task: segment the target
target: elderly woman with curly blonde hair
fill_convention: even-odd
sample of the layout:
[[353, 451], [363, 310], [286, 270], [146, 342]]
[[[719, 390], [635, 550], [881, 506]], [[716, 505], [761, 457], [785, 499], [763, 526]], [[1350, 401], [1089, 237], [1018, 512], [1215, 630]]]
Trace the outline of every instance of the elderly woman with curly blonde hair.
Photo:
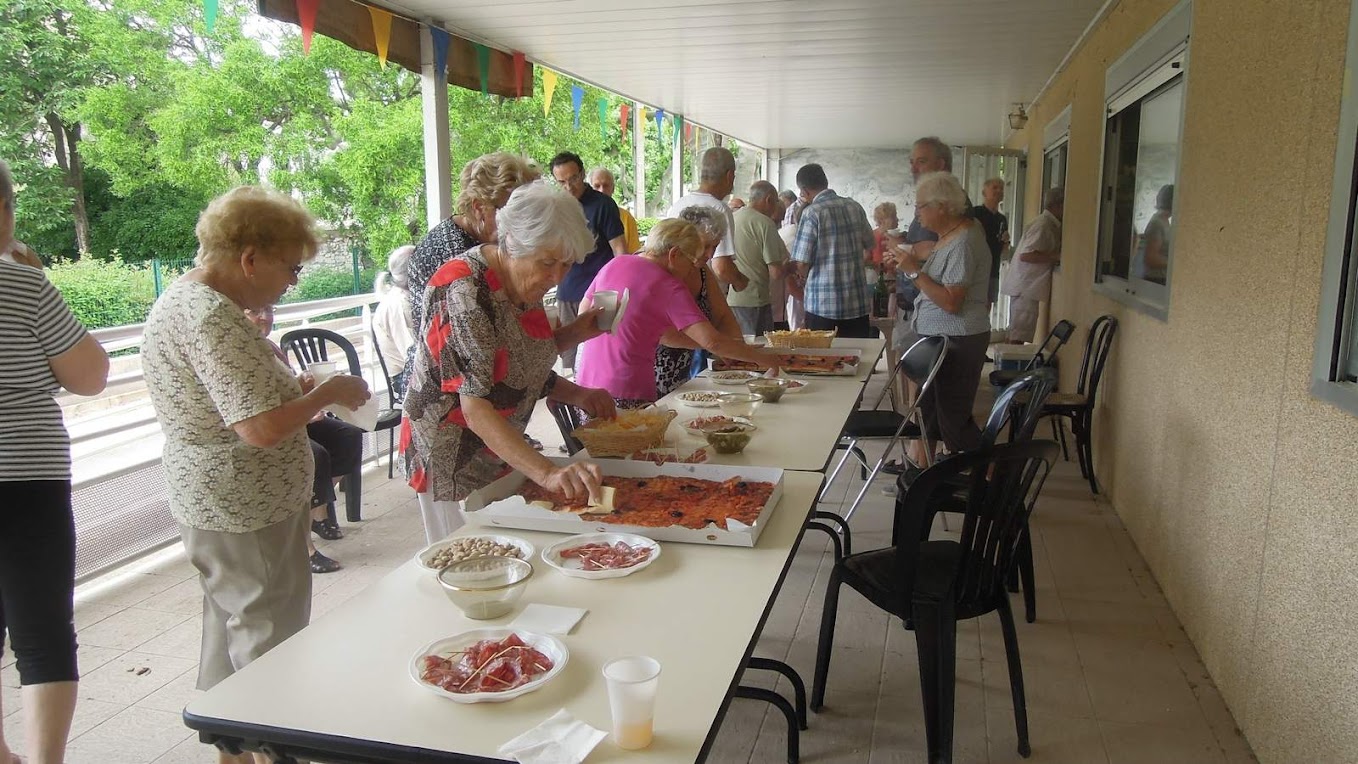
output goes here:
[[[310, 618], [311, 578], [306, 545], [314, 464], [305, 426], [321, 411], [334, 405], [357, 409], [370, 395], [362, 378], [339, 374], [318, 385], [307, 375], [294, 376], [243, 311], [263, 309], [275, 304], [318, 250], [311, 216], [297, 202], [282, 194], [256, 187], [240, 187], [214, 200], [201, 215], [195, 230], [201, 247], [194, 268], [171, 285], [158, 299], [145, 324], [141, 361], [148, 392], [165, 437], [163, 461], [169, 492], [169, 506], [204, 593], [203, 635], [197, 687], [207, 690], [304, 627]], [[223, 762], [250, 760], [220, 753]]]

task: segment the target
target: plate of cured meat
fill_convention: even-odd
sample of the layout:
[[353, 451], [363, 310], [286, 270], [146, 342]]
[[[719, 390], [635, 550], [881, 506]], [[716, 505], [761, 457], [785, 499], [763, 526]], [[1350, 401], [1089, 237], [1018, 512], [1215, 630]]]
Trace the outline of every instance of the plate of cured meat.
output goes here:
[[634, 534], [605, 532], [576, 535], [562, 540], [547, 547], [541, 552], [542, 559], [550, 566], [570, 577], [589, 579], [617, 578], [629, 575], [647, 567], [659, 557], [661, 552], [660, 545], [654, 540]]
[[504, 628], [488, 628], [474, 630], [434, 641], [414, 654], [410, 663], [410, 674], [417, 684], [436, 694], [460, 703], [504, 702], [534, 691], [559, 674], [568, 662], [569, 652], [560, 640], [552, 636]]

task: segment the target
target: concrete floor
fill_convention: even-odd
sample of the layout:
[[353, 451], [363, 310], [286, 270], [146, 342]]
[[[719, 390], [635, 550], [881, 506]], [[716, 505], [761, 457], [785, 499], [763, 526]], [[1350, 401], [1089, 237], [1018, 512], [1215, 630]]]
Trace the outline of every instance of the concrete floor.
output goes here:
[[[1059, 464], [1038, 505], [1033, 523], [1039, 621], [1018, 626], [1031, 728], [1032, 761], [1071, 764], [1243, 764], [1255, 760], [1195, 651], [1120, 521], [1104, 501], [1092, 497], [1073, 463]], [[181, 723], [180, 711], [193, 697], [201, 622], [201, 596], [195, 573], [177, 546], [80, 588], [76, 612], [83, 677], [67, 760], [70, 764], [173, 764], [215, 761], [214, 753]], [[925, 745], [913, 635], [847, 588], [843, 592], [825, 708], [801, 735], [802, 761], [848, 763], [925, 762]], [[344, 527], [346, 538], [321, 547], [346, 565], [343, 571], [314, 578], [313, 618], [318, 618], [410, 558], [425, 543], [413, 494], [399, 479], [388, 482], [384, 464], [365, 477], [364, 522]], [[955, 761], [959, 764], [1018, 761], [1007, 674], [996, 615], [958, 624]], [[825, 585], [832, 563], [824, 535], [810, 532], [799, 550], [756, 652], [787, 661], [810, 683]], [[709, 762], [782, 762], [786, 749], [783, 717], [759, 701], [733, 700]], [[887, 545], [892, 500], [874, 488], [853, 520], [856, 551]], [[17, 674], [7, 651], [0, 672], [6, 738], [20, 751], [23, 737]], [[860, 484], [855, 475], [839, 478], [823, 508], [832, 510]], [[548, 417], [538, 416], [530, 429], [553, 452], [560, 439]], [[772, 686], [753, 671], [748, 681]]]

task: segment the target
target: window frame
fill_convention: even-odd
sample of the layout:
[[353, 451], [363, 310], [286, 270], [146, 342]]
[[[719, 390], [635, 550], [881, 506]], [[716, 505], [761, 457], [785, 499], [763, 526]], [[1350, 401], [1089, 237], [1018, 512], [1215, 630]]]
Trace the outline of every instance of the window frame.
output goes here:
[[[1071, 108], [1068, 104], [1058, 116], [1050, 121], [1044, 129], [1041, 188], [1043, 193], [1057, 185], [1064, 187], [1068, 176], [1069, 147], [1071, 112]], [[1052, 178], [1050, 171], [1052, 156], [1060, 156], [1060, 182], [1054, 185], [1050, 182]]]
[[1354, 65], [1358, 62], [1358, 3], [1352, 3], [1350, 11], [1345, 67], [1344, 87], [1338, 124], [1333, 183], [1323, 265], [1311, 388], [1312, 395], [1358, 416], [1358, 383], [1349, 379], [1349, 367], [1358, 373], [1358, 97], [1350, 93]]
[[[1102, 258], [1111, 243], [1113, 211], [1111, 194], [1117, 179], [1116, 169], [1109, 166], [1118, 159], [1109, 152], [1109, 124], [1128, 107], [1167, 90], [1177, 80], [1183, 88], [1182, 106], [1179, 113], [1178, 140], [1173, 179], [1176, 201], [1182, 198], [1183, 133], [1188, 111], [1192, 2], [1186, 0], [1171, 10], [1106, 71], [1103, 128], [1101, 133], [1098, 220], [1094, 235], [1095, 266], [1093, 270], [1093, 291], [1163, 321], [1168, 321], [1174, 264], [1171, 259], [1164, 285], [1144, 280], [1100, 273]], [[1179, 214], [1171, 223], [1171, 238], [1177, 228]]]

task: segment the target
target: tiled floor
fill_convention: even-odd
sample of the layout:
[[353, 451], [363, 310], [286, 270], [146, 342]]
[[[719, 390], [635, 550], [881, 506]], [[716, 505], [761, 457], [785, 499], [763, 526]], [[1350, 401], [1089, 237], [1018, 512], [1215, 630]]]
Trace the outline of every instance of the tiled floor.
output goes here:
[[[1018, 624], [1035, 764], [1242, 764], [1255, 761], [1210, 678], [1120, 522], [1105, 503], [1092, 498], [1073, 464], [1062, 464], [1047, 486], [1033, 521], [1039, 621]], [[194, 571], [178, 550], [173, 550], [80, 590], [77, 609], [83, 677], [68, 757], [69, 764], [172, 764], [215, 761], [215, 756], [182, 723], [178, 713], [194, 694], [201, 606]], [[849, 589], [843, 590], [826, 704], [801, 737], [803, 762], [876, 763], [926, 761], [914, 637]], [[423, 533], [411, 492], [398, 481], [386, 481], [384, 467], [365, 478], [364, 522], [345, 526], [346, 539], [322, 547], [345, 564], [344, 571], [315, 578], [313, 618], [318, 618], [397, 566], [423, 545]], [[997, 618], [992, 615], [958, 625], [955, 762], [1018, 762], [1008, 680]], [[758, 654], [786, 659], [810, 682], [826, 579], [831, 566], [826, 537], [812, 532], [804, 539], [759, 644]], [[785, 721], [762, 702], [734, 700], [709, 762], [782, 762], [785, 750]], [[891, 500], [874, 489], [853, 520], [856, 550], [887, 544]], [[0, 674], [6, 737], [21, 748], [18, 678], [7, 651]], [[531, 431], [552, 449], [561, 441], [547, 417], [537, 417]], [[856, 476], [838, 481], [830, 502], [856, 494]]]

